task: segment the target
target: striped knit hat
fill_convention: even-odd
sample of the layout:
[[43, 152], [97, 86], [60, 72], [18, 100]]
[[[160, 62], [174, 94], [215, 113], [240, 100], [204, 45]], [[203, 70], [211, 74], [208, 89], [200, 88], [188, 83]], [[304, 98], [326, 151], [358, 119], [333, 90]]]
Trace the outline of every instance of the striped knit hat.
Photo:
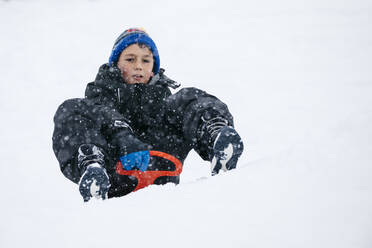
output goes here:
[[111, 53], [109, 60], [109, 65], [116, 65], [122, 51], [129, 46], [136, 43], [143, 44], [149, 47], [152, 52], [154, 60], [154, 64], [153, 71], [155, 75], [159, 72], [160, 64], [160, 59], [158, 51], [156, 46], [154, 42], [144, 30], [136, 28], [130, 28], [132, 29], [125, 30], [116, 40]]

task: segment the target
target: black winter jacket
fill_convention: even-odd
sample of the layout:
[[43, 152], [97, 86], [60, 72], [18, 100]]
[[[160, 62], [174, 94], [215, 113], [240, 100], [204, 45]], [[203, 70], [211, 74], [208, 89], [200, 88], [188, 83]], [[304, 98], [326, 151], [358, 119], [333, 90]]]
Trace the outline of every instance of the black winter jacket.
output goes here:
[[[201, 116], [206, 115], [220, 115], [229, 121], [229, 125], [233, 125], [233, 119], [226, 105], [215, 97], [195, 88], [185, 88], [172, 95], [169, 89], [162, 78], [149, 84], [139, 84], [131, 85], [124, 83], [119, 69], [106, 64], [101, 66], [94, 82], [88, 84], [85, 93], [85, 98], [68, 100], [61, 104], [56, 113], [54, 119], [55, 127], [53, 135], [53, 149], [58, 160], [63, 174], [77, 184], [82, 174], [77, 165], [77, 149], [82, 144], [94, 144], [102, 149], [105, 154], [105, 166], [110, 178], [111, 187], [109, 193], [109, 197], [125, 195], [133, 190], [136, 183], [134, 179], [129, 176], [118, 175], [115, 171], [115, 166], [120, 156], [137, 151], [150, 149], [169, 153], [183, 162], [190, 150], [195, 149], [204, 160], [211, 160], [211, 145], [209, 140], [200, 136], [199, 130], [201, 123]], [[165, 169], [169, 166], [160, 161], [153, 166], [161, 170]], [[158, 183], [165, 183], [169, 181], [177, 183], [179, 178], [169, 178]]]

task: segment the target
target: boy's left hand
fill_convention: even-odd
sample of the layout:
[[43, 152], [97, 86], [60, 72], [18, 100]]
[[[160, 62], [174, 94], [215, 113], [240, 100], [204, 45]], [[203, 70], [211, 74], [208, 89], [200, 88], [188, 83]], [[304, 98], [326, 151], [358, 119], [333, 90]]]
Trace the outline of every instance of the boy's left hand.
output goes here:
[[131, 170], [135, 168], [136, 168], [143, 172], [146, 171], [147, 168], [149, 164], [150, 158], [149, 151], [137, 151], [139, 152], [134, 152], [120, 157], [120, 160], [125, 170]]

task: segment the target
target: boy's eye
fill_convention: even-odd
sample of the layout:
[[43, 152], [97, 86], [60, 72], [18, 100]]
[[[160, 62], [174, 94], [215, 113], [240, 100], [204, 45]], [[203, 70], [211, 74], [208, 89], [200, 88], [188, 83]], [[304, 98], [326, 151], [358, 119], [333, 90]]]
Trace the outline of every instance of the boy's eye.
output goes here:
[[131, 62], [135, 61], [134, 60], [134, 58], [127, 58], [126, 61]]
[[150, 63], [150, 60], [144, 59], [143, 58], [143, 62], [146, 63]]

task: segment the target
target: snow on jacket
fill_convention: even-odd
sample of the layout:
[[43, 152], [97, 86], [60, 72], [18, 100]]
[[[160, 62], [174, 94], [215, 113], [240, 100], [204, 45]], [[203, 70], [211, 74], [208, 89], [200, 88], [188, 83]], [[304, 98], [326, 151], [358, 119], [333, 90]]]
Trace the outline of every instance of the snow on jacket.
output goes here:
[[[204, 160], [211, 160], [211, 142], [198, 134], [201, 123], [201, 117], [206, 114], [220, 115], [227, 119], [230, 125], [233, 125], [233, 119], [226, 105], [215, 97], [201, 90], [194, 88], [184, 88], [173, 95], [161, 77], [158, 81], [148, 84], [136, 84], [132, 85], [124, 83], [119, 69], [103, 64], [100, 68], [95, 80], [87, 85], [85, 98], [70, 99], [60, 105], [54, 117], [55, 128], [53, 135], [53, 149], [64, 175], [73, 182], [78, 183], [83, 171], [79, 171], [77, 164], [77, 149], [82, 144], [94, 144], [103, 149], [105, 153], [105, 166], [110, 178], [111, 186], [108, 197], [124, 195], [134, 190], [136, 180], [129, 176], [118, 175], [115, 171], [115, 166], [120, 156], [133, 152], [152, 149], [170, 154], [183, 162], [191, 149], [195, 149]], [[160, 170], [172, 169], [169, 165], [160, 159], [152, 166]], [[164, 177], [159, 183], [173, 182], [178, 183], [179, 177]]]

